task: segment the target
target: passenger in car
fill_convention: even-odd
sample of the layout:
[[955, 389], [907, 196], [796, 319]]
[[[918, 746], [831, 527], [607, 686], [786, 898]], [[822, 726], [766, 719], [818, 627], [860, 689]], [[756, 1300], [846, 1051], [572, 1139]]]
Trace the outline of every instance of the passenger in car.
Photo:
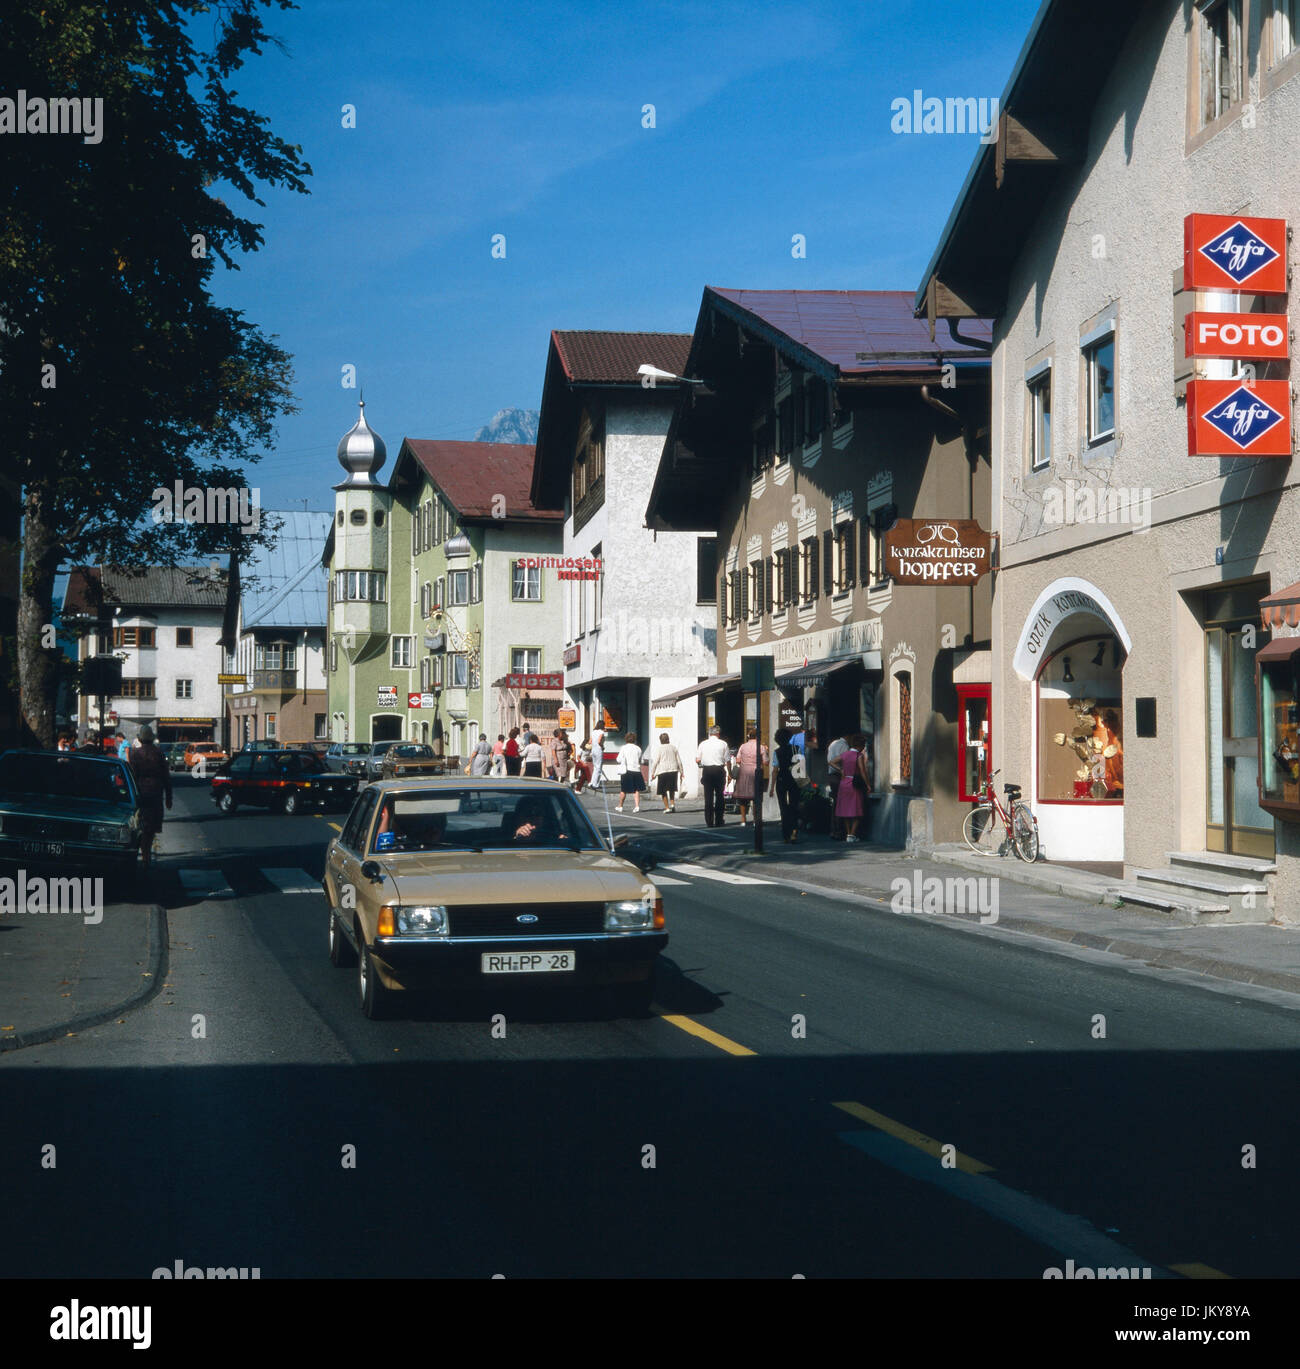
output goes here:
[[552, 805], [539, 796], [527, 795], [520, 799], [510, 821], [514, 824], [513, 841], [518, 842], [545, 844], [570, 840], [569, 835], [561, 831]]

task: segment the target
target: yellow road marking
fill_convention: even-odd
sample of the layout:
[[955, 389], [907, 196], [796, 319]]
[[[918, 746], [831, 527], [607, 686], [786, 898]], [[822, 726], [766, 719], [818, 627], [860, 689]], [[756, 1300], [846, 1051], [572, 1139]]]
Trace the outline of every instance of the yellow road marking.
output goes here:
[[[943, 1144], [856, 1102], [835, 1102], [833, 1106], [910, 1145], [936, 1158], [942, 1158]], [[967, 1173], [976, 1174], [991, 1172], [994, 1168], [957, 1151], [955, 1161], [955, 1167]]]
[[740, 1056], [754, 1056], [755, 1052], [704, 1026], [687, 1017], [679, 1015], [664, 1015], [662, 1020], [668, 1022], [689, 1034], [696, 1036], [730, 1054]]
[[327, 824], [337, 832], [341, 832], [341, 825], [331, 822]]
[[1199, 1263], [1187, 1263], [1167, 1266], [1170, 1270], [1190, 1279], [1232, 1279], [1232, 1276], [1207, 1265]]

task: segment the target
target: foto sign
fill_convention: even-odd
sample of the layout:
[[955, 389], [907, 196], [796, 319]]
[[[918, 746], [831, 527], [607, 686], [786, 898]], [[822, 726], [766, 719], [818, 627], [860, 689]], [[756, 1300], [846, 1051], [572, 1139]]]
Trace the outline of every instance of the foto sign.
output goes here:
[[1184, 289], [1279, 294], [1287, 293], [1286, 219], [1250, 218], [1228, 215], [1188, 214], [1184, 222]]
[[1291, 401], [1290, 382], [1285, 380], [1259, 381], [1249, 384], [1238, 379], [1222, 380], [1199, 379], [1189, 382], [1187, 390], [1188, 455], [1290, 456], [1291, 452]]
[[991, 536], [973, 519], [945, 520], [900, 519], [885, 534], [885, 564], [887, 573], [899, 584], [970, 584], [980, 579], [991, 567]]
[[1188, 314], [1185, 323], [1185, 353], [1187, 357], [1246, 358], [1285, 360], [1289, 357], [1289, 324], [1286, 314], [1246, 314], [1194, 312]]

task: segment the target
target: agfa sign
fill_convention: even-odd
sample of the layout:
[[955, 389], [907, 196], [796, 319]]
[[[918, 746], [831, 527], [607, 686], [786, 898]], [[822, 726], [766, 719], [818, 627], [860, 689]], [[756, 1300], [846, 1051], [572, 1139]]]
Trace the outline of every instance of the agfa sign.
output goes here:
[[1291, 394], [1289, 381], [1280, 380], [1245, 383], [1238, 379], [1220, 380], [1199, 379], [1189, 382], [1187, 390], [1188, 450], [1191, 455], [1289, 456], [1291, 452]]
[[1184, 220], [1184, 290], [1215, 290], [1264, 294], [1282, 294], [1287, 292], [1286, 220], [1189, 213]]

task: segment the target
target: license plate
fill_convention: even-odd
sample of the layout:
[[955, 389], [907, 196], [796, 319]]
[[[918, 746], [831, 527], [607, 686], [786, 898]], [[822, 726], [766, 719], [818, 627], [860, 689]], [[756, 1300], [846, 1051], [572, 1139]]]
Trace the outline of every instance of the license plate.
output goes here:
[[481, 973], [488, 974], [546, 973], [572, 971], [576, 969], [576, 955], [571, 951], [483, 953], [481, 957]]
[[64, 856], [64, 843], [60, 841], [38, 840], [30, 840], [20, 843], [23, 854], [38, 855], [47, 855], [59, 857]]

